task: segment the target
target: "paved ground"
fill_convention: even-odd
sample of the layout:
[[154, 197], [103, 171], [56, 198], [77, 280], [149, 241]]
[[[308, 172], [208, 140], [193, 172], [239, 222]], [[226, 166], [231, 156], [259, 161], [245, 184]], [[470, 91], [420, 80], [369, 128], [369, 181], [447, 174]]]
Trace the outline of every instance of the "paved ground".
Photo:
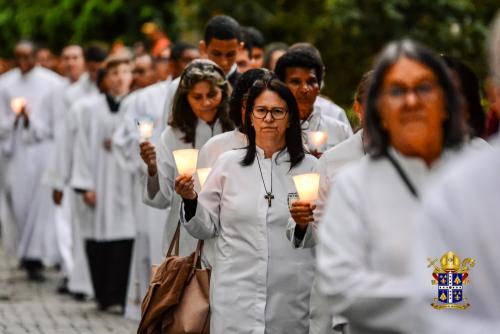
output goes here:
[[97, 311], [93, 302], [78, 302], [67, 296], [62, 296], [55, 293], [58, 277], [57, 273], [53, 270], [48, 272], [46, 283], [32, 283], [27, 280], [24, 273], [11, 264], [2, 251], [0, 243], [0, 334], [36, 333], [51, 334], [67, 334], [136, 333], [137, 323], [126, 319], [121, 316]]

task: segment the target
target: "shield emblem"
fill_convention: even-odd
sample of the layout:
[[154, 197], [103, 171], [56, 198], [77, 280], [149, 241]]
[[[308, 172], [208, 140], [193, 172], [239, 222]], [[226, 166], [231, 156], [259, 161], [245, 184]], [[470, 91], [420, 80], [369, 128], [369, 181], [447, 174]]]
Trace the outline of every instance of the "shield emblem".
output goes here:
[[458, 303], [462, 301], [463, 280], [463, 273], [438, 273], [438, 300], [442, 303], [451, 304]]

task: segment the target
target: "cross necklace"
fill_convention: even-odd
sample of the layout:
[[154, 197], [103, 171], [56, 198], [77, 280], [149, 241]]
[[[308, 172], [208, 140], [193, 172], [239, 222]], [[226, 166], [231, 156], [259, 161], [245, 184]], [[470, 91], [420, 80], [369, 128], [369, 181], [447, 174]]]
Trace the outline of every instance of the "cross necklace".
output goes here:
[[265, 183], [261, 167], [260, 162], [258, 155], [256, 155], [259, 169], [263, 184], [266, 194], [264, 197], [268, 202], [268, 207], [271, 207], [274, 196], [272, 192], [272, 164], [272, 157], [271, 160], [271, 187], [270, 191], [268, 191]]

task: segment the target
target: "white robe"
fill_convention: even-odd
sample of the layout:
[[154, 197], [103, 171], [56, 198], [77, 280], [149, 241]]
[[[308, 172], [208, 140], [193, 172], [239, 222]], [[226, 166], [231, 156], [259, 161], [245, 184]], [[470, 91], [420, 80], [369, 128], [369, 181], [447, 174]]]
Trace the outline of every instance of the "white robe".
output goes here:
[[90, 234], [89, 230], [93, 218], [92, 211], [83, 201], [81, 194], [76, 194], [71, 186], [71, 180], [73, 165], [77, 155], [82, 154], [82, 152], [75, 149], [75, 145], [78, 128], [83, 113], [90, 110], [87, 106], [92, 104], [94, 99], [98, 96], [98, 92], [94, 91], [76, 101], [67, 113], [65, 119], [65, 137], [64, 144], [58, 147], [56, 152], [57, 168], [56, 170], [62, 185], [66, 185], [72, 195], [73, 219], [72, 229], [74, 245], [73, 249], [74, 259], [74, 266], [69, 276], [68, 288], [71, 292], [78, 293], [83, 293], [89, 296], [93, 296], [93, 289], [91, 281], [89, 267], [85, 250], [84, 238]]
[[[293, 243], [297, 247], [315, 247], [317, 238], [317, 222], [321, 221], [323, 215], [324, 205], [333, 186], [338, 173], [346, 167], [359, 160], [365, 155], [362, 136], [363, 130], [361, 130], [352, 136], [338, 145], [326, 151], [319, 159], [317, 169], [320, 176], [319, 198], [316, 202], [317, 207], [314, 213], [315, 222], [309, 225], [302, 240], [294, 240]], [[315, 334], [332, 333], [332, 327], [335, 326], [345, 324], [346, 321], [342, 317], [336, 316], [332, 318], [331, 311], [328, 306], [328, 302], [319, 292], [316, 279], [315, 278], [311, 292], [310, 321], [310, 325], [309, 334]], [[289, 240], [293, 240], [296, 224], [291, 218], [287, 230]]]
[[122, 119], [122, 110], [112, 113], [108, 106], [105, 95], [102, 94], [92, 99], [92, 103], [86, 105], [87, 110], [81, 113], [80, 123], [75, 146], [75, 158], [71, 183], [72, 187], [76, 189], [96, 191], [96, 206], [92, 209], [93, 215], [92, 223], [84, 238], [96, 241], [109, 241], [129, 239], [133, 239], [135, 235], [135, 216], [134, 207], [135, 199], [133, 183], [133, 176], [129, 171], [122, 168], [113, 153], [104, 149], [103, 142], [107, 139], [111, 139], [115, 129]]
[[315, 105], [313, 111], [305, 121], [301, 121], [301, 126], [303, 133], [303, 141], [306, 148], [308, 144], [308, 138], [307, 133], [310, 132], [319, 131], [326, 132], [328, 136], [326, 143], [326, 149], [333, 147], [348, 138], [352, 135], [352, 129], [345, 124], [337, 120], [323, 114], [320, 108]]
[[[500, 277], [500, 267], [497, 265], [500, 229], [500, 212], [498, 206], [500, 202], [500, 141], [498, 135], [492, 142], [493, 149], [476, 152], [466, 152], [463, 156], [434, 177], [432, 186], [423, 194], [422, 207], [414, 233], [414, 241], [410, 246], [413, 250], [411, 260], [410, 279], [417, 302], [415, 332], [436, 333], [460, 332], [469, 333], [497, 333], [500, 325], [499, 313], [500, 303], [498, 284]], [[469, 270], [469, 284], [463, 286], [463, 295], [471, 305], [467, 310], [436, 310], [429, 305], [437, 296], [437, 285], [432, 285], [432, 268], [427, 267], [427, 258], [440, 259], [442, 255], [450, 250], [459, 256], [461, 261], [468, 257], [475, 259], [476, 265]]]
[[339, 106], [332, 101], [320, 95], [316, 99], [314, 106], [319, 108], [323, 114], [327, 116], [335, 119], [343, 123], [347, 126], [352, 130], [350, 123], [344, 110]]
[[[23, 76], [19, 69], [14, 69], [3, 82], [0, 92], [1, 115], [0, 120], [0, 137], [3, 153], [7, 159], [7, 171], [4, 197], [6, 201], [2, 206], [2, 216], [7, 217], [11, 216], [15, 222], [18, 237], [17, 254], [19, 258], [42, 259], [48, 266], [59, 260], [56, 244], [49, 242], [54, 236], [54, 212], [50, 189], [41, 183], [42, 174], [45, 168], [50, 147], [42, 124], [45, 116], [42, 103], [44, 96], [57, 87], [63, 85], [65, 80], [53, 72], [37, 66]], [[22, 119], [14, 129], [15, 116], [10, 106], [11, 99], [19, 97], [25, 97], [30, 118], [30, 124], [28, 128], [24, 128]], [[3, 223], [9, 224], [8, 218], [2, 218]]]
[[279, 155], [275, 153], [271, 159], [264, 159], [263, 151], [257, 147], [263, 178], [269, 191], [272, 170], [272, 191], [275, 195], [270, 208], [265, 197], [265, 191], [257, 161], [250, 166], [243, 167], [240, 163], [246, 151], [238, 150], [223, 153], [216, 162], [198, 198], [198, 203], [195, 216], [188, 222], [183, 221], [183, 225], [195, 238], [206, 239], [215, 238], [215, 260], [212, 267], [210, 294], [211, 312], [211, 333], [307, 333], [310, 289], [314, 272], [314, 256], [311, 249], [293, 249], [284, 234], [289, 216], [288, 198], [296, 192], [292, 177], [297, 174], [308, 173], [315, 170], [316, 159], [308, 154], [301, 163], [291, 170], [286, 151]]
[[[406, 277], [411, 264], [408, 260], [419, 201], [410, 192], [401, 178], [387, 158], [373, 159], [368, 156], [340, 173], [327, 201], [324, 217], [319, 226], [319, 244], [317, 248], [317, 261], [318, 269], [317, 280], [320, 291], [328, 298], [332, 313], [345, 316], [353, 333], [385, 333], [393, 331], [404, 332], [409, 330], [411, 312], [408, 307], [403, 307], [409, 298], [411, 291], [407, 284]], [[431, 171], [422, 160], [403, 156], [391, 148], [390, 152], [399, 163], [416, 189], [420, 194], [432, 171], [438, 170], [442, 162], [436, 162]]]
[[[156, 177], [146, 179], [145, 195], [149, 200], [169, 210], [163, 238], [164, 242], [163, 251], [166, 255], [166, 250], [172, 239], [179, 219], [179, 210], [181, 202], [181, 198], [175, 193], [174, 188], [175, 179], [178, 175], [173, 154], [173, 150], [194, 148], [192, 143], [185, 143], [183, 139], [184, 134], [178, 130], [168, 126], [163, 132], [159, 143], [157, 147], [157, 161], [158, 173]], [[200, 149], [212, 136], [222, 133], [222, 129], [219, 120], [211, 127], [199, 118], [195, 133], [195, 148]], [[196, 247], [197, 240], [192, 237], [181, 227], [180, 240], [180, 255], [184, 256], [192, 253]]]
[[[141, 161], [139, 145], [141, 140], [137, 122], [145, 118], [154, 122], [153, 136], [148, 140], [156, 145], [165, 126], [162, 121], [162, 115], [164, 108], [167, 91], [170, 80], [166, 80], [152, 85], [133, 93], [124, 101], [122, 106], [124, 115], [123, 121], [118, 126], [113, 136], [113, 152], [122, 167], [134, 174], [134, 193], [140, 194], [142, 189], [142, 183], [147, 174], [146, 165]], [[125, 317], [136, 320], [140, 320], [140, 306], [149, 286], [151, 265], [161, 263], [165, 255], [162, 251], [163, 242], [162, 238], [163, 226], [159, 222], [165, 221], [167, 212], [147, 205], [137, 199], [134, 209], [138, 218], [129, 279]]]

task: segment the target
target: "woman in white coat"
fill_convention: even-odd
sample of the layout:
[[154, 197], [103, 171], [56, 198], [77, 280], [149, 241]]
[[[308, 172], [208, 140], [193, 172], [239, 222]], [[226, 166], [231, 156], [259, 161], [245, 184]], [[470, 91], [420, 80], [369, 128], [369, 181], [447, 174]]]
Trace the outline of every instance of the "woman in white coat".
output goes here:
[[313, 156], [305, 154], [302, 142], [297, 104], [291, 92], [285, 84], [276, 79], [256, 81], [250, 90], [246, 108], [245, 126], [249, 144], [244, 150], [235, 150], [222, 154], [216, 162], [199, 196], [194, 190], [194, 178], [182, 175], [176, 179], [175, 190], [184, 198], [181, 217], [184, 226], [195, 238], [206, 239], [215, 238], [215, 260], [212, 264], [212, 273], [210, 294], [211, 312], [211, 333], [308, 333], [309, 298], [313, 272], [313, 254], [311, 249], [292, 249], [284, 233], [289, 216], [288, 199], [296, 193], [291, 175], [306, 173], [315, 170], [316, 160]]
[[[147, 203], [169, 210], [164, 237], [164, 250], [173, 237], [179, 218], [180, 197], [176, 195], [173, 189], [175, 178], [178, 174], [173, 155], [174, 150], [195, 148], [199, 149], [213, 136], [233, 129], [233, 124], [228, 115], [228, 103], [230, 92], [230, 87], [224, 73], [213, 61], [202, 59], [191, 61], [181, 76], [178, 89], [174, 97], [172, 116], [168, 126], [161, 135], [158, 145], [156, 159], [154, 152], [155, 148], [148, 142], [141, 144], [141, 153], [148, 163], [148, 177], [146, 181], [146, 191]], [[181, 228], [180, 243], [180, 255], [188, 255], [195, 249], [197, 241]]]
[[327, 201], [324, 217], [319, 226], [319, 241], [317, 257], [318, 271], [317, 279], [320, 291], [329, 299], [329, 306], [334, 313], [345, 316], [353, 333], [379, 333], [406, 332], [412, 315], [408, 307], [403, 307], [411, 294], [411, 286], [407, 285], [406, 277], [412, 264], [409, 260], [412, 232], [419, 204], [418, 195], [423, 189], [429, 177], [441, 163], [447, 152], [459, 148], [465, 139], [457, 93], [442, 61], [430, 50], [412, 41], [404, 40], [391, 43], [382, 51], [374, 67], [372, 81], [367, 97], [365, 113], [365, 123], [368, 141], [367, 151], [369, 155], [353, 166], [340, 173]]

